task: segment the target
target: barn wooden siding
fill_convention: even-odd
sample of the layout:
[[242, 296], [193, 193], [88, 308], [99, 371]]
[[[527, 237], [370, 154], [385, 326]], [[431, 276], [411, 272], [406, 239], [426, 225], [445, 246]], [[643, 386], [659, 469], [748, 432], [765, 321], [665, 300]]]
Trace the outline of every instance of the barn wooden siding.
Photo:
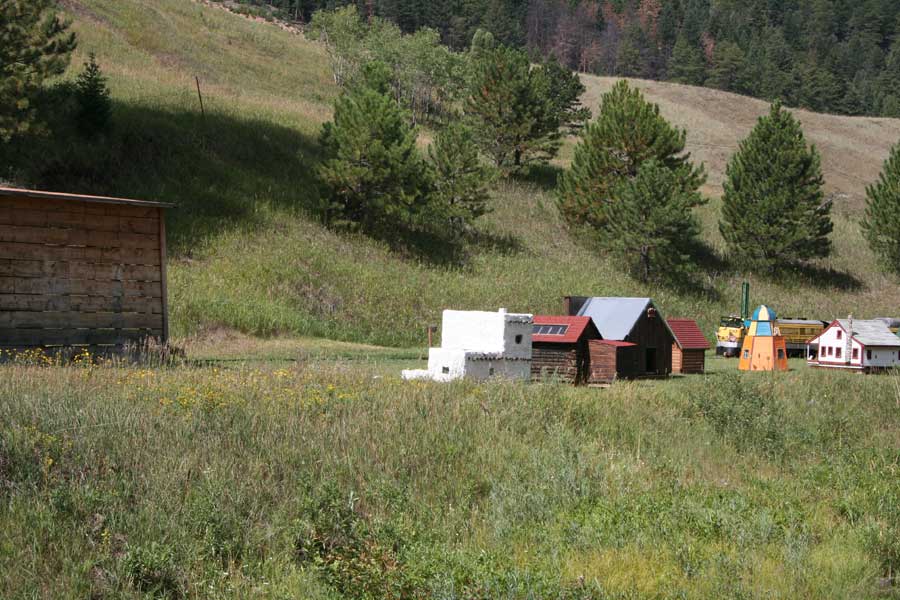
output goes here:
[[612, 383], [617, 379], [632, 379], [641, 375], [639, 346], [629, 346], [613, 345], [600, 340], [590, 340], [589, 348], [588, 384]]
[[0, 193], [0, 346], [7, 348], [66, 346], [111, 347], [152, 337], [164, 341], [168, 336], [164, 204], [3, 189]]
[[[638, 366], [638, 375], [664, 376], [672, 373], [672, 348], [674, 339], [661, 315], [656, 313], [651, 317], [646, 311], [637, 322], [626, 339], [639, 347]], [[656, 356], [656, 370], [650, 369], [647, 363], [647, 349], [655, 350]]]
[[672, 363], [673, 373], [680, 374], [703, 374], [705, 371], [705, 350], [691, 349], [681, 350], [677, 344], [673, 344], [672, 351]]
[[539, 381], [554, 377], [566, 383], [576, 383], [580, 382], [578, 345], [574, 344], [558, 344], [534, 343], [532, 349], [532, 364], [531, 368], [532, 380]]

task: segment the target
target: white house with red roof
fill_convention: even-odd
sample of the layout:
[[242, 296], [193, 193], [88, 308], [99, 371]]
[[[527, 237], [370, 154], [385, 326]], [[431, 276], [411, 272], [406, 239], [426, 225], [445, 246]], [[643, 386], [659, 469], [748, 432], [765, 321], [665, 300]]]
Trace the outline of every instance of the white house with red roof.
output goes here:
[[871, 371], [900, 367], [900, 337], [894, 334], [882, 320], [856, 320], [849, 318], [835, 320], [818, 336], [807, 343], [808, 364], [813, 367], [850, 369], [854, 370]]

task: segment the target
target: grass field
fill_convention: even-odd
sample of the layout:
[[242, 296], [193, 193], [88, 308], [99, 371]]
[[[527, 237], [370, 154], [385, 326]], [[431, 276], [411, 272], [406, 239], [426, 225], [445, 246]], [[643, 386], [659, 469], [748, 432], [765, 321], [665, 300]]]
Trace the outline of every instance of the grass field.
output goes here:
[[797, 368], [781, 375], [737, 374], [732, 361], [714, 361], [711, 374], [658, 382], [624, 383], [604, 391], [552, 385], [402, 383], [393, 369], [357, 354], [355, 359], [145, 369], [80, 365], [67, 367], [7, 366], [0, 381], [0, 500], [0, 597], [348, 598], [893, 598], [889, 579], [900, 565], [900, 485], [897, 478], [900, 436], [900, 380], [895, 376], [867, 377]]
[[[3, 176], [26, 185], [178, 202], [169, 216], [170, 303], [175, 331], [187, 358], [163, 369], [87, 362], [51, 367], [34, 358], [0, 366], [0, 596], [6, 598], [531, 599], [884, 598], [900, 596], [895, 580], [900, 561], [900, 377], [813, 371], [795, 360], [789, 373], [741, 375], [732, 361], [710, 359], [708, 375], [619, 384], [603, 391], [554, 385], [402, 383], [398, 371], [423, 364], [427, 325], [438, 323], [445, 307], [559, 312], [563, 294], [652, 295], [666, 315], [695, 317], [709, 332], [720, 314], [737, 311], [739, 283], [745, 278], [719, 256], [708, 261], [700, 291], [642, 287], [622, 274], [615, 263], [567, 233], [553, 204], [552, 169], [499, 185], [479, 240], [456, 257], [391, 250], [386, 244], [327, 230], [308, 216], [318, 201], [311, 172], [319, 157], [316, 136], [336, 94], [322, 50], [297, 35], [188, 0], [63, 0], [82, 42], [76, 64], [94, 50], [109, 77], [115, 103], [116, 131], [103, 142], [36, 142]], [[822, 150], [829, 190], [837, 193], [835, 256], [784, 281], [752, 277], [754, 302], [768, 302], [781, 313], [827, 319], [853, 312], [857, 318], [900, 313], [898, 282], [877, 272], [857, 226], [864, 189], [900, 132], [900, 121], [798, 114]], [[727, 157], [765, 107], [755, 100], [670, 84], [636, 82], [672, 121], [687, 127], [690, 149], [708, 164], [711, 203], [701, 211], [707, 244], [721, 254], [716, 226], [717, 186]], [[612, 80], [585, 77], [591, 109]], [[200, 115], [194, 76], [200, 79], [207, 114]]]

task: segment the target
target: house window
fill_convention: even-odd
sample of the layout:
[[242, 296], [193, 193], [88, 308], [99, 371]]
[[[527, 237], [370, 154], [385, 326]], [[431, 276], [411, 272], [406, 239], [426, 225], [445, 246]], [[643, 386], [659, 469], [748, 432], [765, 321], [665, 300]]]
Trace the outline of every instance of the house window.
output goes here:
[[450, 373], [450, 369], [448, 366], [444, 366], [443, 368], [442, 366], [442, 373], [444, 374], [448, 374]]
[[828, 356], [833, 356], [834, 350], [834, 348], [832, 347], [827, 347], [827, 352]]
[[871, 350], [867, 350], [866, 353], [866, 358], [869, 360], [873, 359], [872, 358], [872, 352]]
[[749, 350], [744, 350], [743, 357], [743, 358], [747, 359], [750, 358], [750, 354]]
[[842, 339], [842, 330], [838, 329], [840, 330], [837, 330], [836, 335], [837, 339], [840, 340]]
[[778, 358], [779, 360], [784, 359], [784, 350], [779, 348], [777, 352]]
[[842, 350], [839, 346], [836, 350], [836, 358], [841, 358], [842, 356]]
[[852, 358], [853, 360], [857, 360], [859, 357], [859, 349], [857, 348], [853, 348], [852, 353]]
[[521, 334], [515, 336], [515, 343], [517, 344], [521, 344], [522, 342], [523, 337]]
[[493, 367], [492, 366], [489, 370], [489, 376], [494, 376], [495, 371]]

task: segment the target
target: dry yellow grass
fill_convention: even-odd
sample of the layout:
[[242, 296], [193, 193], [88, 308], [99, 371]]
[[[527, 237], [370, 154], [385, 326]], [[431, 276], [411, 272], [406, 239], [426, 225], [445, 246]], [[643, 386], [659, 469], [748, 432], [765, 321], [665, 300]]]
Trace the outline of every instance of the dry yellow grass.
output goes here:
[[[727, 162], [738, 147], [739, 142], [750, 132], [759, 117], [767, 112], [769, 104], [764, 101], [710, 89], [644, 80], [629, 80], [651, 101], [659, 105], [663, 116], [679, 127], [687, 129], [688, 148], [696, 159], [705, 163], [709, 174], [706, 193], [719, 196]], [[814, 113], [802, 110], [793, 110], [804, 127], [808, 141], [816, 145], [821, 153], [827, 192], [847, 196], [835, 198], [838, 210], [858, 211], [864, 202], [866, 186], [875, 180], [890, 149], [900, 138], [900, 120], [868, 117], [850, 117]], [[618, 79], [583, 75], [582, 79], [587, 89], [583, 102], [596, 113], [601, 95], [610, 89]]]

